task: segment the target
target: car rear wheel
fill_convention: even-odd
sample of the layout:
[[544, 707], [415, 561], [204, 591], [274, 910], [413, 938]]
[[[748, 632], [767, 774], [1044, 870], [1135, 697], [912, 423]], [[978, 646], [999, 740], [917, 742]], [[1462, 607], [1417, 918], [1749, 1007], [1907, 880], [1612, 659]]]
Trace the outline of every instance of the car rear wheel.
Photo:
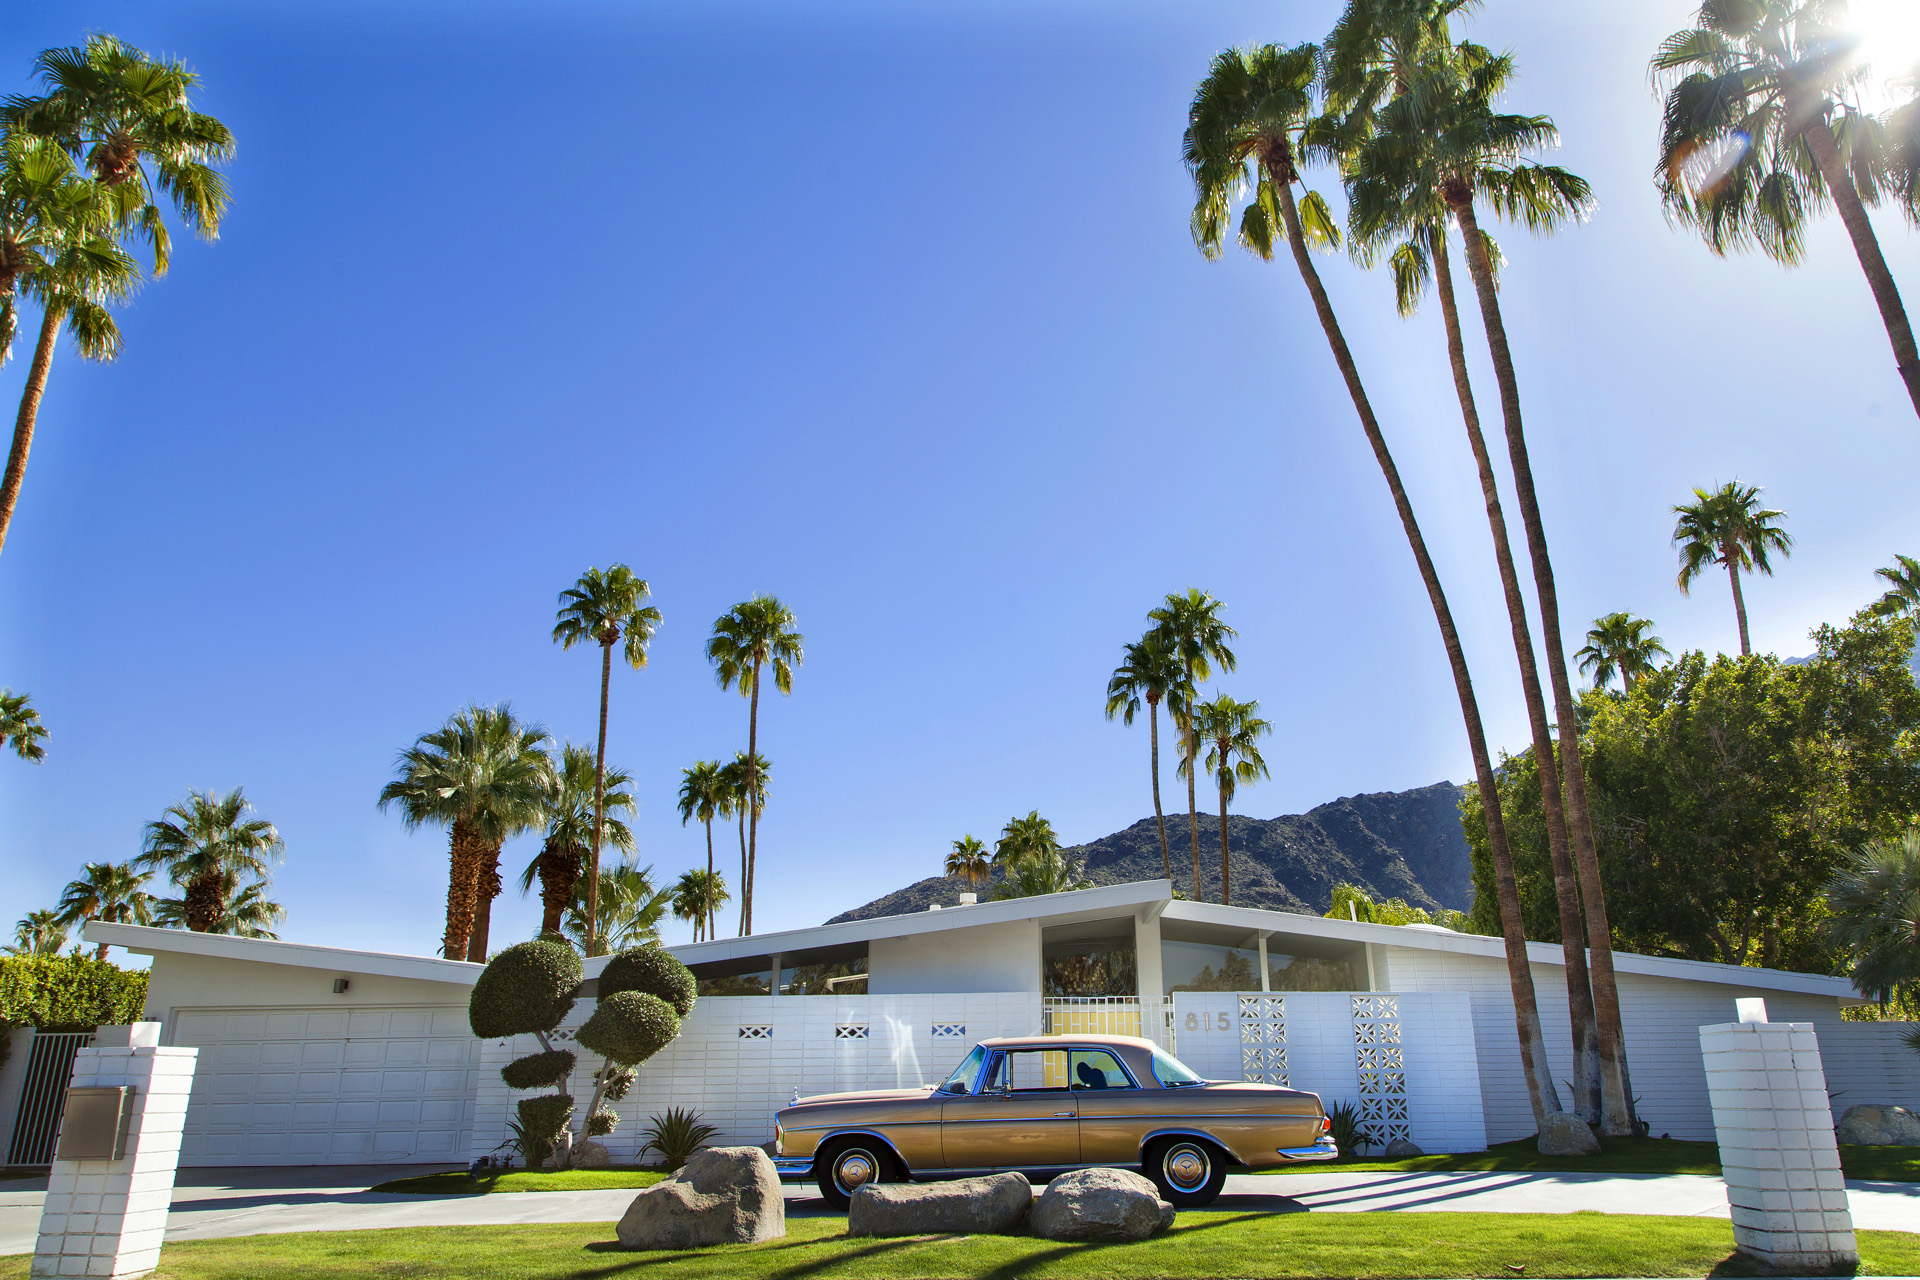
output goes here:
[[848, 1208], [853, 1194], [860, 1186], [900, 1180], [891, 1153], [885, 1144], [866, 1138], [842, 1139], [829, 1145], [816, 1163], [816, 1180], [822, 1195], [830, 1207], [840, 1211]]
[[1226, 1174], [1226, 1159], [1220, 1150], [1209, 1143], [1197, 1139], [1175, 1138], [1158, 1141], [1147, 1151], [1143, 1171], [1155, 1184], [1162, 1198], [1179, 1209], [1198, 1209], [1212, 1203], [1221, 1192]]

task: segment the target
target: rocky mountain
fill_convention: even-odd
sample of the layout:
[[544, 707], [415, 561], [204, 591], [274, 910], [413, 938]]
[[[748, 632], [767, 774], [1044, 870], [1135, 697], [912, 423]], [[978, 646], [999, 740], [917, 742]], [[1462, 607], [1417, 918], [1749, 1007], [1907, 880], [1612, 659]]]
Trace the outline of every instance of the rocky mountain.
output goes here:
[[[1470, 856], [1457, 809], [1463, 789], [1449, 781], [1407, 791], [1346, 796], [1301, 814], [1262, 819], [1230, 814], [1228, 821], [1234, 904], [1321, 914], [1330, 908], [1332, 885], [1343, 880], [1363, 887], [1373, 898], [1399, 897], [1415, 905], [1467, 910], [1472, 900]], [[1097, 885], [1160, 878], [1162, 862], [1154, 820], [1150, 817], [1103, 838], [1065, 850]], [[934, 903], [953, 904], [959, 888], [954, 881], [935, 875], [835, 917], [830, 923], [924, 911]], [[1202, 897], [1213, 902], [1219, 898], [1219, 829], [1217, 816], [1199, 815]], [[1191, 890], [1191, 854], [1186, 813], [1166, 815], [1177, 889]], [[991, 891], [991, 883], [981, 889], [983, 900]]]

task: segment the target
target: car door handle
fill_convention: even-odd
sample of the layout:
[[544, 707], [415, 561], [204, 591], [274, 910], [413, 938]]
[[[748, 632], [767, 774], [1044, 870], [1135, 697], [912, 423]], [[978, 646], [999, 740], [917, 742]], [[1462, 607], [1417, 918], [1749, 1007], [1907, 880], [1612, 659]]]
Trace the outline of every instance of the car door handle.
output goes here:
[[1061, 1111], [1053, 1113], [1054, 1118], [1072, 1118], [1076, 1113], [1072, 1111]]

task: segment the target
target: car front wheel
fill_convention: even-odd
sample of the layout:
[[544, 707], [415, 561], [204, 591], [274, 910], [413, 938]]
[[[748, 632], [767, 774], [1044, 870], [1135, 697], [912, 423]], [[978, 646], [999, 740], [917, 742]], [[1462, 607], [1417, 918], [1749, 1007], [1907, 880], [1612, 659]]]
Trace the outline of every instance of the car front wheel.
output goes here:
[[1163, 1140], [1153, 1145], [1147, 1152], [1143, 1172], [1155, 1183], [1161, 1197], [1178, 1209], [1198, 1209], [1212, 1203], [1221, 1192], [1226, 1174], [1226, 1162], [1221, 1152], [1209, 1143], [1195, 1139], [1177, 1138]]
[[896, 1180], [891, 1154], [884, 1144], [870, 1139], [851, 1139], [834, 1143], [823, 1153], [817, 1164], [817, 1184], [828, 1205], [837, 1210], [848, 1209], [853, 1194], [860, 1186]]

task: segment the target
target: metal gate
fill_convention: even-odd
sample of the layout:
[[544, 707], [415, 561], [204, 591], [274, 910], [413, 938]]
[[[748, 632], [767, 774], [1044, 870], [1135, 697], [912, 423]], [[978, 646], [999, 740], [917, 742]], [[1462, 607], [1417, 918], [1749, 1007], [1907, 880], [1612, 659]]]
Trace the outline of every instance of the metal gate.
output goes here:
[[35, 1032], [31, 1042], [27, 1068], [7, 1156], [7, 1165], [51, 1165], [67, 1087], [71, 1077], [74, 1058], [80, 1048], [93, 1044], [94, 1032]]

